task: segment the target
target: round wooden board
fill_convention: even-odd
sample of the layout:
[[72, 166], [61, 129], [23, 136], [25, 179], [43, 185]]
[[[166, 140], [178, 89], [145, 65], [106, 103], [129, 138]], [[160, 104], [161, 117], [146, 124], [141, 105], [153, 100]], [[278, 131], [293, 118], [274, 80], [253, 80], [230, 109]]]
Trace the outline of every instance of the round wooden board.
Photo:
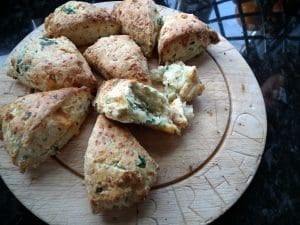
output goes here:
[[[170, 135], [137, 126], [129, 126], [134, 135], [160, 165], [160, 170], [157, 184], [151, 191], [146, 201], [129, 209], [98, 215], [92, 215], [83, 183], [83, 158], [87, 145], [87, 141], [94, 124], [97, 114], [91, 113], [83, 126], [80, 134], [72, 139], [65, 147], [59, 155], [48, 160], [37, 169], [32, 169], [21, 175], [12, 163], [1, 142], [0, 161], [0, 172], [3, 179], [9, 188], [24, 205], [41, 219], [50, 224], [167, 224], [206, 224], [212, 221], [225, 212], [243, 193], [251, 181], [258, 167], [265, 144], [266, 132], [266, 116], [264, 103], [259, 86], [250, 68], [235, 48], [221, 36], [221, 41], [216, 45], [210, 46], [205, 53], [189, 61], [188, 65], [196, 65], [202, 81], [206, 87], [205, 93], [194, 102], [195, 117], [191, 126], [180, 136]], [[29, 90], [16, 81], [6, 76], [3, 70], [0, 77], [0, 106], [28, 93]], [[43, 34], [43, 25], [26, 37], [19, 45], [23, 44], [29, 39], [37, 38]], [[97, 5], [110, 11], [116, 2], [97, 3]], [[161, 14], [166, 15], [174, 11], [170, 9], [161, 8]]]

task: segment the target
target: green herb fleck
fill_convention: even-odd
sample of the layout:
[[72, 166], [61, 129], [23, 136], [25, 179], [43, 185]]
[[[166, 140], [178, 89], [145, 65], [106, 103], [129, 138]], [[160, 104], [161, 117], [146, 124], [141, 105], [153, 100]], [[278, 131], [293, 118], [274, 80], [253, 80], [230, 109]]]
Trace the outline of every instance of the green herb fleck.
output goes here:
[[97, 187], [95, 192], [96, 194], [100, 194], [103, 190], [103, 188], [101, 187]]
[[74, 8], [71, 6], [64, 5], [61, 9], [61, 10], [67, 14], [75, 14], [76, 13]]
[[119, 161], [116, 161], [113, 165], [113, 166], [118, 168], [121, 169], [125, 170], [125, 168], [119, 165]]
[[53, 74], [50, 75], [51, 80], [56, 81], [56, 76]]
[[45, 46], [51, 46], [49, 45], [59, 44], [54, 40], [53, 40], [46, 38], [40, 38], [41, 41], [40, 42], [41, 47], [42, 45], [41, 50], [43, 50]]
[[141, 168], [145, 168], [146, 166], [146, 162], [145, 158], [139, 155], [138, 156], [138, 157], [140, 161], [140, 162], [137, 166]]
[[161, 16], [157, 17], [157, 24], [160, 26], [164, 25], [163, 24], [163, 18], [164, 17]]
[[52, 98], [57, 100], [58, 99], [58, 95], [56, 94], [55, 93], [52, 97]]
[[55, 151], [55, 152], [59, 151], [59, 148], [57, 144], [53, 144], [55, 145], [51, 146], [51, 149]]
[[153, 118], [149, 119], [147, 119], [146, 122], [146, 124], [154, 124], [155, 123], [155, 119]]
[[31, 117], [32, 113], [33, 112], [27, 111], [25, 113], [25, 117], [24, 115], [23, 120], [27, 120]]

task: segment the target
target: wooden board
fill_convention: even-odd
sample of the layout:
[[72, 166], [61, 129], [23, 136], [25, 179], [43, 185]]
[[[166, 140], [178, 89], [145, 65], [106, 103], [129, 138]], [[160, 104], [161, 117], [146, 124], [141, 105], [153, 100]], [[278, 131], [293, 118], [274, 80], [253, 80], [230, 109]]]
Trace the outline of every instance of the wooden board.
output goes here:
[[[12, 163], [1, 142], [0, 161], [0, 172], [3, 179], [9, 188], [21, 202], [39, 218], [50, 224], [161, 224], [206, 224], [212, 221], [225, 212], [243, 193], [251, 181], [258, 167], [265, 144], [266, 132], [266, 116], [264, 103], [259, 86], [251, 70], [240, 54], [228, 41], [221, 37], [221, 42], [208, 48], [207, 52], [189, 61], [188, 64], [197, 66], [202, 81], [206, 86], [205, 93], [194, 102], [195, 117], [191, 126], [180, 136], [170, 135], [137, 126], [131, 126], [130, 129], [140, 142], [158, 162], [161, 168], [156, 186], [151, 190], [150, 195], [146, 201], [127, 210], [98, 215], [92, 215], [83, 182], [83, 156], [86, 149], [89, 136], [96, 118], [96, 113], [92, 113], [83, 126], [80, 134], [69, 142], [58, 156], [48, 160], [37, 169], [32, 169], [22, 175]], [[10, 78], [2, 70], [0, 78], [0, 105], [11, 101], [29, 92], [29, 90]], [[44, 34], [42, 25], [24, 39], [34, 39]], [[111, 10], [115, 2], [100, 3], [97, 5]], [[171, 13], [172, 9], [162, 8], [161, 13], [165, 15]], [[23, 40], [21, 44], [27, 41]]]

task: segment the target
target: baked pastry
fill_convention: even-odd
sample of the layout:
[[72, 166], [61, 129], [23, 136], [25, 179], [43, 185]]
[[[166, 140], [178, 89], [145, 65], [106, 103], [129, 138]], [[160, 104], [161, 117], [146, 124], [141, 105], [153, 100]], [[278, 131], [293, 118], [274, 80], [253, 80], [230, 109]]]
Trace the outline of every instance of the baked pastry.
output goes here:
[[36, 167], [50, 156], [56, 154], [71, 138], [79, 132], [79, 129], [87, 114], [90, 103], [92, 99], [89, 89], [85, 87], [79, 88], [66, 88], [53, 91], [30, 94], [20, 98], [15, 101], [4, 106], [1, 111], [1, 129], [5, 148], [12, 159], [13, 163], [18, 166], [22, 174], [29, 167]]
[[139, 46], [134, 42], [130, 36], [124, 35], [113, 35], [113, 36], [101, 38], [93, 45], [86, 49], [84, 55], [88, 62], [95, 70], [101, 74], [107, 79], [120, 78], [137, 79], [138, 81], [146, 83], [150, 81], [149, 72], [146, 58], [144, 57], [142, 52]]
[[134, 40], [141, 48], [143, 52], [146, 57], [150, 57], [155, 46], [157, 38], [161, 24], [161, 18], [159, 15], [157, 7], [155, 3], [151, 0], [125, 0], [115, 6], [111, 14], [122, 24], [122, 33], [130, 35]]
[[210, 44], [215, 44], [220, 41], [216, 32], [208, 28], [208, 26], [192, 14], [182, 13], [174, 13], [165, 18], [164, 23], [160, 31], [160, 34], [158, 40], [159, 63], [174, 62], [179, 60], [184, 61], [190, 59], [199, 54]]
[[192, 105], [188, 105], [179, 97], [178, 97], [170, 103], [170, 109], [173, 122], [180, 128], [178, 129], [183, 129], [187, 127], [191, 122], [194, 116], [193, 110], [193, 106]]
[[155, 182], [157, 177], [158, 165], [132, 135], [127, 129], [107, 119], [103, 115], [99, 115], [94, 127], [88, 143], [88, 147], [85, 156], [84, 166], [85, 184], [93, 213], [97, 213], [111, 209], [128, 207], [145, 199], [151, 187]]
[[205, 87], [200, 81], [198, 77], [197, 70], [195, 66], [190, 66], [186, 65], [182, 62], [178, 62], [164, 66], [159, 66], [158, 68], [151, 70], [151, 80], [155, 83], [162, 83], [164, 87], [164, 91], [170, 103], [179, 95], [183, 101], [191, 102], [197, 96], [201, 95], [205, 88]]
[[19, 80], [20, 82], [29, 87], [42, 91], [54, 90], [66, 87], [75, 87], [86, 86], [93, 90], [97, 87], [97, 82], [87, 62], [71, 41], [64, 37], [50, 39], [46, 38], [38, 38], [29, 42], [29, 43], [18, 48], [13, 52], [8, 62], [8, 66], [7, 75]]
[[137, 80], [119, 79], [113, 79], [104, 82], [99, 89], [94, 104], [97, 111], [104, 114], [108, 118], [119, 121], [123, 123], [133, 123], [140, 124], [170, 133], [175, 133], [180, 134], [180, 129], [173, 123], [167, 98], [160, 92], [151, 86], [135, 81]]
[[104, 9], [98, 8], [94, 5], [89, 3], [78, 1], [70, 1], [55, 9], [55, 11], [48, 16], [45, 20], [45, 25], [46, 37], [54, 37], [65, 36], [71, 40], [75, 45], [80, 46], [93, 44], [98, 38], [114, 34], [118, 34], [121, 30], [121, 25], [106, 11]]

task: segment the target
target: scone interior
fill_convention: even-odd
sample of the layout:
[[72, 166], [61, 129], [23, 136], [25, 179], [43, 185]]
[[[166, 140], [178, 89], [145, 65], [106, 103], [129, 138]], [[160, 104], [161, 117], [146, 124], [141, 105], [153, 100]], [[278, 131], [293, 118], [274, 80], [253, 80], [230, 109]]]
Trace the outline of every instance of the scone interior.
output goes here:
[[216, 32], [208, 28], [206, 24], [201, 21], [195, 16], [193, 14], [181, 13], [178, 12], [166, 17], [164, 21], [164, 24], [161, 29], [158, 41], [158, 45], [159, 61], [161, 63], [174, 62], [179, 60], [186, 61], [201, 53], [209, 44], [215, 44], [220, 41]]
[[183, 129], [187, 127], [191, 122], [194, 117], [193, 107], [192, 105], [188, 105], [179, 97], [176, 98], [176, 99], [172, 101], [170, 105], [170, 109], [172, 117], [173, 122], [181, 129]]
[[152, 128], [164, 131], [170, 133], [175, 133], [180, 134], [180, 129], [173, 123], [167, 98], [160, 92], [151, 86], [143, 84], [134, 80], [118, 79], [114, 79], [105, 82], [100, 88], [94, 103], [98, 112], [103, 113], [109, 118], [125, 123], [133, 123], [142, 124]]
[[128, 207], [145, 199], [151, 187], [156, 181], [158, 166], [156, 163], [131, 134], [126, 128], [121, 127], [113, 122], [106, 119], [103, 115], [99, 115], [89, 140], [84, 162], [85, 182], [93, 213], [97, 213], [111, 209]]
[[66, 88], [55, 91], [35, 93], [19, 98], [16, 101], [5, 106], [1, 123], [4, 143], [5, 148], [11, 157], [14, 164], [19, 166], [21, 172], [25, 172], [26, 168], [31, 167], [36, 167], [51, 155], [55, 155], [71, 138], [79, 132], [79, 128], [86, 117], [92, 96], [91, 96], [88, 88], [83, 87], [81, 88]]
[[188, 66], [183, 63], [182, 61], [164, 66], [160, 66], [157, 68], [151, 70], [151, 79], [154, 84], [162, 84], [164, 88], [164, 92], [171, 103], [178, 95], [183, 101], [190, 102], [196, 97], [202, 94], [205, 88], [205, 87], [201, 82], [198, 77], [197, 70], [195, 66]]
[[121, 25], [117, 22], [115, 18], [110, 15], [106, 10], [99, 8], [92, 4], [86, 2], [78, 1], [70, 1], [55, 9], [55, 11], [48, 16], [45, 20], [45, 29], [47, 37], [54, 37], [65, 36], [69, 38], [75, 45], [80, 46], [89, 45], [94, 43], [98, 38], [107, 36], [121, 32]]
[[34, 40], [30, 40], [24, 45], [16, 48], [8, 60], [8, 64], [7, 75], [19, 80], [24, 85], [38, 90], [45, 91], [54, 90], [67, 87], [78, 87], [85, 86], [96, 90], [97, 82], [88, 64], [84, 58], [73, 43], [65, 37], [60, 37], [58, 38], [38, 38]]

